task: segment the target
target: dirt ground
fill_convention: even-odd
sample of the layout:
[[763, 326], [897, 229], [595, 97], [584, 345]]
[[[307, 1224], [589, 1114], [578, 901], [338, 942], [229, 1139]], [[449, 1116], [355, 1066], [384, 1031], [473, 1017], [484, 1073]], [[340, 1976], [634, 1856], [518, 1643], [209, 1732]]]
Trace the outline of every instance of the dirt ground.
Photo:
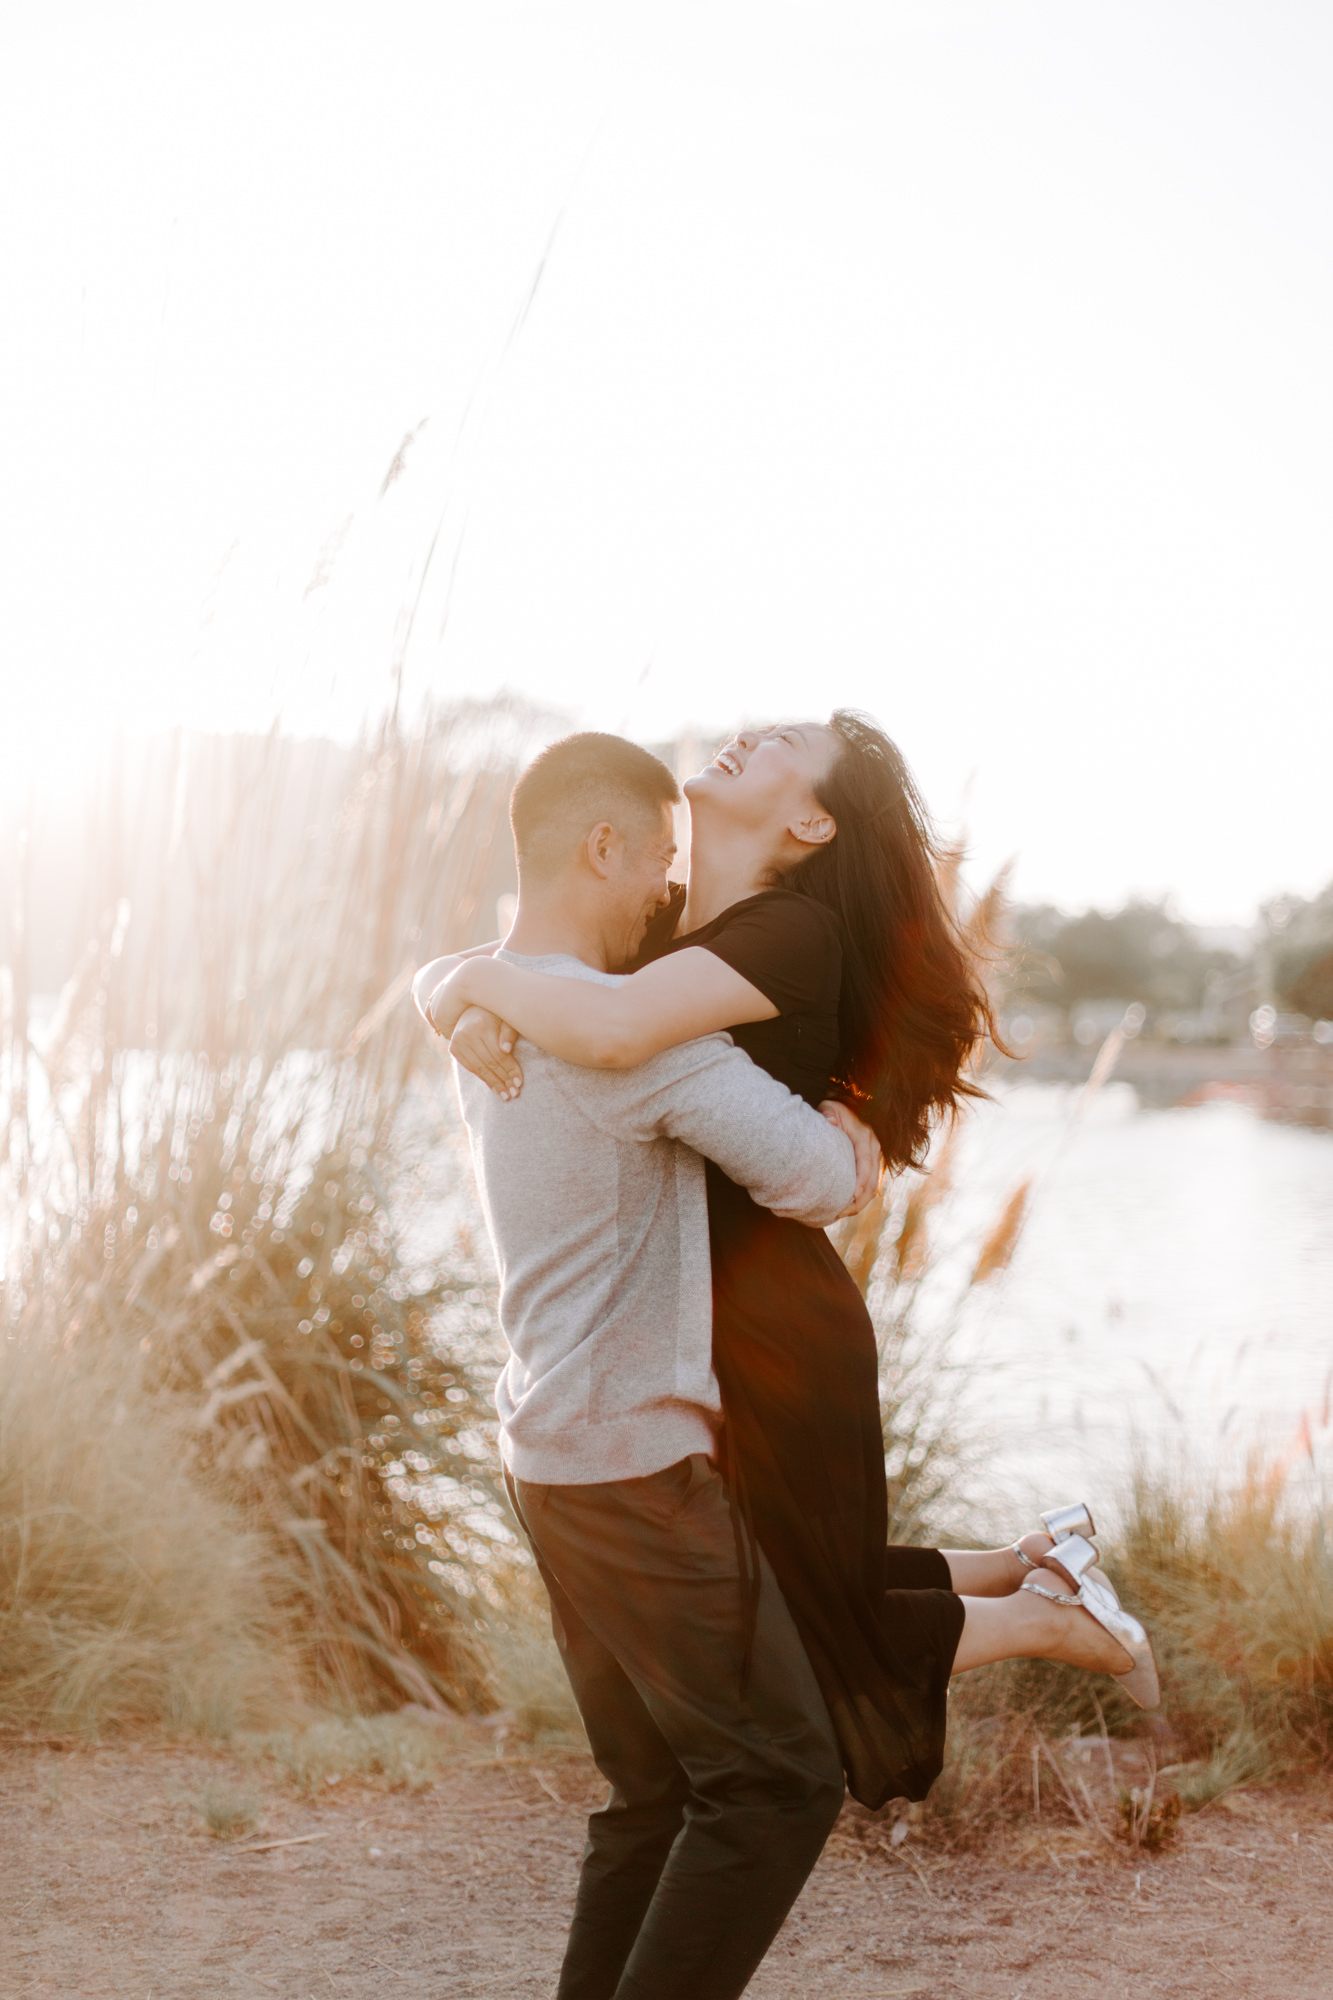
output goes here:
[[[462, 1765], [419, 1794], [390, 1793], [350, 1780], [307, 1803], [260, 1770], [217, 1756], [149, 1746], [93, 1749], [0, 1745], [4, 1867], [0, 1881], [0, 1991], [6, 2000], [184, 2000], [277, 1993], [287, 2000], [500, 2000], [541, 2000], [552, 1993], [588, 1806], [600, 1797], [600, 1782], [588, 1762], [497, 1760]], [[1333, 1991], [1333, 1795], [1323, 1791], [1240, 1794], [1185, 1821], [1175, 1845], [1160, 1857], [1135, 1856], [1065, 1824], [1008, 1836], [985, 1854], [948, 1859], [902, 1844], [866, 1850], [864, 1821], [848, 1814], [750, 1991], [753, 2000], [880, 2000], [968, 1995], [975, 2000], [1080, 2000], [1083, 1995], [1245, 1995], [1247, 2000], [1326, 2000]], [[231, 1842], [210, 1835], [198, 1802], [207, 1791], [250, 1795], [260, 1809], [257, 1830]]]

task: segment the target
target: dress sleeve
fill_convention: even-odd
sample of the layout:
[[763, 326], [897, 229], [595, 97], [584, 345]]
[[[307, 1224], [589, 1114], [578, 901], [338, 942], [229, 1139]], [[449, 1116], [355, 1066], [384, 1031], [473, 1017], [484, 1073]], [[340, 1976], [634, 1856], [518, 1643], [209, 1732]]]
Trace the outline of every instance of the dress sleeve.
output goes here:
[[765, 995], [781, 1014], [815, 1012], [840, 979], [842, 950], [838, 921], [824, 906], [796, 892], [774, 890], [741, 905], [716, 934], [703, 945]]
[[650, 919], [639, 951], [630, 969], [637, 970], [657, 959], [671, 948], [683, 909], [686, 893], [685, 885], [673, 883], [670, 887], [670, 901], [666, 907], [656, 912]]

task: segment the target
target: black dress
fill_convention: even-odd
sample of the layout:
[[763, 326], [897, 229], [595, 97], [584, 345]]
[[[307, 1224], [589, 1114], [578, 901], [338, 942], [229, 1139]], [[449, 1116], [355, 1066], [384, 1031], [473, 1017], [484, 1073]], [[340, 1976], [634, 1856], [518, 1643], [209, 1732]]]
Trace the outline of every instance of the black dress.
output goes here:
[[[852, 1794], [872, 1809], [897, 1796], [922, 1799], [942, 1766], [948, 1681], [965, 1615], [939, 1551], [887, 1546], [888, 1506], [873, 1327], [860, 1293], [824, 1232], [774, 1217], [709, 1162], [708, 1183], [714, 1302], [714, 1362], [725, 1412], [720, 1447], [724, 1469], [782, 1588], [829, 1706]], [[813, 1105], [826, 1097], [837, 1062], [842, 940], [838, 921], [824, 906], [794, 892], [772, 889], [733, 906], [708, 925], [676, 939], [680, 900], [651, 926], [640, 963], [678, 948], [701, 946], [715, 953], [780, 1009], [777, 1018], [729, 1030], [754, 1061]]]

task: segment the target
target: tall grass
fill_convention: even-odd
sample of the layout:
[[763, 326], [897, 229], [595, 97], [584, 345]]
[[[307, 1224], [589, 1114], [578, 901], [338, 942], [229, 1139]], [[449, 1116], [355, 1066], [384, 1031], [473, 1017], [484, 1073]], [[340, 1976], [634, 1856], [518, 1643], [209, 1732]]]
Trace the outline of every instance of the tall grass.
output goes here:
[[[439, 1064], [404, 1001], [421, 956], [493, 934], [495, 863], [505, 855], [503, 805], [531, 720], [499, 707], [426, 716], [416, 730], [381, 728], [341, 763], [342, 801], [309, 828], [291, 806], [298, 748], [279, 739], [168, 749], [136, 798], [114, 769], [90, 847], [89, 939], [43, 1035], [28, 1018], [24, 912], [20, 910], [3, 1052], [12, 1225], [4, 1272], [6, 1444], [0, 1536], [5, 1602], [27, 1638], [0, 1668], [0, 1715], [133, 1720], [153, 1706], [173, 1720], [246, 1710], [240, 1689], [262, 1632], [275, 1650], [270, 1686], [357, 1708], [405, 1700], [436, 1707], [493, 1701], [487, 1629], [506, 1618], [516, 1551], [496, 1485], [489, 1389], [495, 1338], [490, 1284], [440, 1144]], [[199, 1598], [172, 1567], [176, 1520], [197, 1521], [208, 1562], [254, 1615], [168, 1620], [166, 1602]], [[122, 1453], [126, 1466], [106, 1487], [124, 1516], [81, 1504], [62, 1513], [62, 1554], [34, 1563], [34, 1536], [57, 1532], [45, 1495]], [[97, 1632], [106, 1655], [156, 1663], [104, 1673], [92, 1696]], [[179, 1691], [195, 1674], [216, 1689], [193, 1708]], [[131, 1576], [163, 1578], [157, 1593], [128, 1585]]]
[[1249, 1761], [1249, 1774], [1319, 1765], [1333, 1752], [1333, 1548], [1327, 1511], [1290, 1488], [1283, 1466], [1254, 1460], [1239, 1483], [1196, 1482], [1149, 1467], [1138, 1470], [1115, 1563], [1160, 1633], [1169, 1717], [1183, 1754], [1197, 1760], [1224, 1753], [1237, 1763]]

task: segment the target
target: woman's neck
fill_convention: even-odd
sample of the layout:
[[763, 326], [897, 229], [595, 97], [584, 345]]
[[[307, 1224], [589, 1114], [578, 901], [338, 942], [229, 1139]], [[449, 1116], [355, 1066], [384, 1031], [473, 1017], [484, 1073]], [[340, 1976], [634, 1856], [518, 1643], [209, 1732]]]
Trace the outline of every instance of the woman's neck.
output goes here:
[[678, 939], [705, 926], [731, 906], [773, 886], [777, 871], [770, 851], [742, 833], [719, 836], [715, 829], [705, 841], [692, 829], [686, 898], [675, 934]]

